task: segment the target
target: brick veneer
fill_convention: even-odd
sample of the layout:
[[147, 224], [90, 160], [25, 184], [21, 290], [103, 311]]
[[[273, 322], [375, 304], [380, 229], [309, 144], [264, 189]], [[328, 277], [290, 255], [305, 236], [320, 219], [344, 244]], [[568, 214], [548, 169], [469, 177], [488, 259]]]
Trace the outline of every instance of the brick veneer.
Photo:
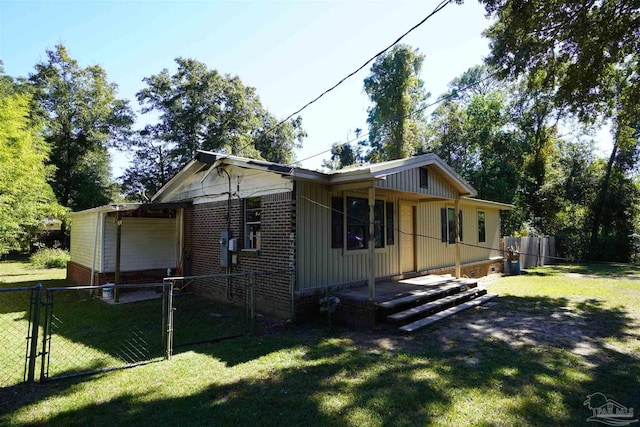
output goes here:
[[[137, 284], [160, 283], [166, 275], [166, 270], [162, 269], [145, 270], [121, 272], [120, 277], [120, 284]], [[69, 261], [67, 264], [67, 280], [74, 285], [87, 286], [91, 284], [91, 268]], [[94, 281], [94, 286], [103, 285], [109, 283], [114, 283], [115, 279], [115, 273], [111, 272], [103, 273], [95, 272]]]
[[[230, 273], [269, 272], [286, 270], [293, 267], [295, 262], [295, 201], [291, 192], [261, 196], [261, 242], [259, 251], [240, 250], [237, 254], [237, 263], [232, 265]], [[226, 274], [227, 269], [220, 266], [220, 242], [221, 233], [227, 226], [227, 201], [192, 205], [185, 210], [185, 228], [184, 232], [185, 252], [185, 274], [194, 276], [220, 274]], [[291, 274], [286, 273], [278, 274], [259, 274], [255, 276], [255, 303], [257, 311], [282, 318], [291, 318]], [[226, 277], [196, 279], [185, 288], [220, 301], [228, 301], [228, 286]], [[243, 201], [235, 199], [231, 201], [230, 222], [233, 237], [238, 238], [241, 248], [244, 242], [244, 210]], [[230, 279], [231, 289], [231, 302], [240, 306], [245, 306], [248, 276], [237, 276]]]

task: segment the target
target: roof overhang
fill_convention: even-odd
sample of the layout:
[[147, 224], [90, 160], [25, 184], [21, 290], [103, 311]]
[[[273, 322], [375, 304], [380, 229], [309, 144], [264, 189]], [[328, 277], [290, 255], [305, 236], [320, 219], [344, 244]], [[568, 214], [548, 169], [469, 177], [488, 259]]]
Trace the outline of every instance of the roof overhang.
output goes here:
[[191, 204], [187, 202], [181, 202], [177, 203], [171, 202], [169, 203], [116, 203], [93, 208], [75, 212], [72, 212], [71, 215], [85, 214], [90, 213], [100, 213], [123, 212], [129, 212], [139, 210], [143, 210], [150, 211], [154, 210], [173, 209], [183, 208]]
[[205, 172], [201, 180], [205, 179], [210, 170], [227, 165], [247, 169], [257, 170], [279, 174], [286, 179], [310, 181], [332, 187], [340, 187], [356, 183], [366, 184], [386, 179], [387, 176], [418, 167], [426, 167], [431, 170], [454, 187], [460, 196], [475, 196], [478, 192], [439, 157], [433, 153], [402, 159], [324, 173], [299, 167], [240, 157], [222, 153], [199, 150], [194, 158], [188, 163], [151, 198], [153, 202], [160, 201], [198, 173]]
[[470, 197], [462, 197], [460, 200], [461, 204], [466, 205], [473, 205], [473, 206], [489, 208], [504, 210], [511, 210], [515, 207], [511, 204], [509, 204], [491, 201], [481, 199], [477, 199]]
[[349, 169], [336, 171], [329, 176], [329, 185], [336, 185], [359, 181], [372, 181], [384, 179], [389, 175], [394, 174], [418, 167], [426, 167], [433, 171], [455, 187], [461, 196], [475, 196], [478, 192], [438, 156], [435, 154], [431, 153], [405, 159], [401, 159]]

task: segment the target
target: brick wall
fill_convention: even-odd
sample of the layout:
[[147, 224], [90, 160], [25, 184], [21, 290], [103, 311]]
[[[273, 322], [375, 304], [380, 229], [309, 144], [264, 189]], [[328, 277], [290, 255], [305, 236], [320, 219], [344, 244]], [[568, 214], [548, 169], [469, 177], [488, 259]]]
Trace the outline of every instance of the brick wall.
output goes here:
[[[135, 284], [158, 283], [166, 276], [166, 270], [162, 269], [153, 269], [151, 270], [146, 270], [125, 272], [121, 272], [120, 277], [120, 284]], [[67, 280], [73, 284], [81, 286], [87, 286], [91, 284], [91, 268], [70, 261], [67, 264]], [[94, 286], [102, 285], [115, 282], [115, 272], [103, 273], [96, 272]]]
[[[237, 261], [231, 268], [231, 273], [267, 272], [286, 270], [293, 267], [295, 262], [295, 203], [291, 192], [261, 196], [261, 243], [259, 251], [242, 250], [236, 253]], [[185, 275], [199, 275], [226, 274], [227, 269], [220, 266], [220, 242], [221, 233], [227, 226], [227, 201], [193, 205], [185, 210]], [[278, 274], [259, 274], [255, 276], [255, 302], [257, 311], [282, 318], [291, 318], [291, 274], [286, 273]], [[195, 280], [187, 286], [196, 292], [220, 301], [228, 301], [240, 306], [245, 306], [248, 276], [238, 276], [230, 279], [219, 277]], [[244, 245], [244, 201], [235, 199], [231, 202], [230, 223], [233, 237], [238, 239], [242, 249]]]

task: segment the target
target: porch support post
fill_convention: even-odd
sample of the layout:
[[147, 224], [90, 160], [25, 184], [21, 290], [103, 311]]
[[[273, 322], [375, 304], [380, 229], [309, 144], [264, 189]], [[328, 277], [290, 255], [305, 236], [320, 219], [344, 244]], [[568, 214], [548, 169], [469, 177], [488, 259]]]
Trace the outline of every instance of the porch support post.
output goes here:
[[368, 244], [369, 254], [369, 280], [368, 284], [369, 292], [369, 300], [373, 300], [375, 297], [375, 280], [376, 272], [375, 249], [375, 223], [374, 225], [375, 217], [374, 213], [375, 201], [375, 189], [373, 182], [368, 191], [369, 217], [369, 240]]
[[460, 232], [459, 215], [460, 211], [459, 198], [458, 196], [455, 200], [455, 278], [459, 279], [461, 275], [460, 247]]
[[[116, 246], [115, 265], [114, 284], [119, 286], [120, 282], [121, 244], [122, 220], [121, 213], [118, 206], [116, 209]], [[115, 302], [119, 302], [119, 293], [117, 288], [114, 288], [114, 294]]]

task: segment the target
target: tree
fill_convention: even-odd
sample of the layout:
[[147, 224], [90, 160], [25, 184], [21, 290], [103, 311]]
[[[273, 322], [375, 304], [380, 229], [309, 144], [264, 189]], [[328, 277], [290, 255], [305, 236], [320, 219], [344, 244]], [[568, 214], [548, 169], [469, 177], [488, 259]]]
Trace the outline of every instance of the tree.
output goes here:
[[[577, 115], [585, 123], [598, 117], [611, 118], [613, 122], [613, 148], [599, 187], [599, 195], [592, 206], [590, 248], [592, 254], [600, 254], [608, 229], [627, 233], [623, 228], [611, 226], [615, 218], [607, 209], [607, 201], [613, 189], [623, 191], [632, 190], [623, 178], [628, 179], [629, 167], [625, 166], [630, 160], [634, 161], [640, 136], [637, 117], [640, 110], [640, 38], [640, 0], [591, 0], [584, 2], [564, 0], [481, 0], [485, 5], [488, 14], [497, 16], [497, 20], [485, 33], [491, 40], [491, 53], [487, 62], [501, 71], [502, 76], [513, 78], [528, 73], [533, 75], [544, 73], [546, 78], [541, 82], [544, 89], [553, 95], [554, 105], [562, 111], [566, 110]], [[633, 197], [622, 197], [617, 199], [632, 203]], [[626, 212], [634, 211], [633, 206], [626, 206]]]
[[[49, 148], [39, 135], [39, 129], [33, 126], [29, 118], [29, 96], [15, 91], [15, 86], [7, 84], [0, 87], [0, 256], [12, 250], [27, 249], [34, 235], [43, 229], [46, 221], [61, 218], [64, 212], [58, 204], [47, 180], [52, 172], [52, 167], [45, 165]], [[2, 78], [5, 83], [9, 83], [7, 79]]]
[[54, 50], [47, 50], [47, 61], [37, 64], [29, 79], [34, 89], [34, 108], [45, 119], [44, 138], [50, 149], [49, 163], [55, 168], [51, 184], [59, 203], [74, 210], [81, 210], [106, 204], [111, 200], [115, 187], [111, 182], [108, 146], [124, 145], [133, 121], [133, 115], [127, 101], [116, 97], [117, 85], [108, 82], [105, 70], [96, 64], [83, 69], [68, 53], [65, 47], [59, 43]]
[[[499, 18], [485, 33], [491, 40], [491, 53], [488, 59], [489, 64], [499, 70], [503, 76], [513, 78], [528, 72], [544, 72], [548, 75], [547, 88], [557, 90], [555, 99], [559, 107], [566, 107], [586, 118], [607, 108], [615, 93], [615, 88], [611, 83], [620, 67], [638, 70], [640, 55], [640, 0], [592, 0], [584, 1], [562, 0], [481, 0], [489, 14]], [[629, 93], [640, 94], [640, 79], [631, 78]]]
[[301, 128], [300, 117], [276, 127], [278, 121], [262, 107], [255, 88], [243, 85], [240, 78], [221, 74], [216, 70], [209, 70], [205, 64], [192, 59], [177, 58], [178, 70], [171, 76], [166, 68], [158, 74], [142, 79], [148, 86], [137, 93], [137, 98], [142, 106], [142, 113], [156, 112], [160, 114], [158, 123], [148, 128], [155, 138], [167, 143], [177, 163], [182, 164], [191, 159], [198, 149], [227, 152], [231, 154], [276, 161], [291, 161], [293, 150], [305, 135]]
[[128, 199], [143, 202], [148, 202], [153, 195], [177, 172], [177, 166], [167, 152], [163, 143], [154, 139], [149, 131], [146, 129], [133, 136], [132, 141], [131, 148], [134, 152], [131, 166], [127, 168], [123, 175], [119, 179], [122, 184], [122, 189]]
[[424, 103], [429, 95], [424, 89], [424, 83], [419, 77], [424, 57], [418, 50], [405, 45], [396, 45], [389, 51], [376, 59], [371, 68], [371, 75], [364, 80], [364, 89], [373, 104], [368, 110], [369, 137], [370, 151], [368, 156], [370, 162], [377, 162], [405, 158], [414, 155], [418, 148], [423, 145], [425, 136], [423, 125], [422, 111], [425, 107]]

